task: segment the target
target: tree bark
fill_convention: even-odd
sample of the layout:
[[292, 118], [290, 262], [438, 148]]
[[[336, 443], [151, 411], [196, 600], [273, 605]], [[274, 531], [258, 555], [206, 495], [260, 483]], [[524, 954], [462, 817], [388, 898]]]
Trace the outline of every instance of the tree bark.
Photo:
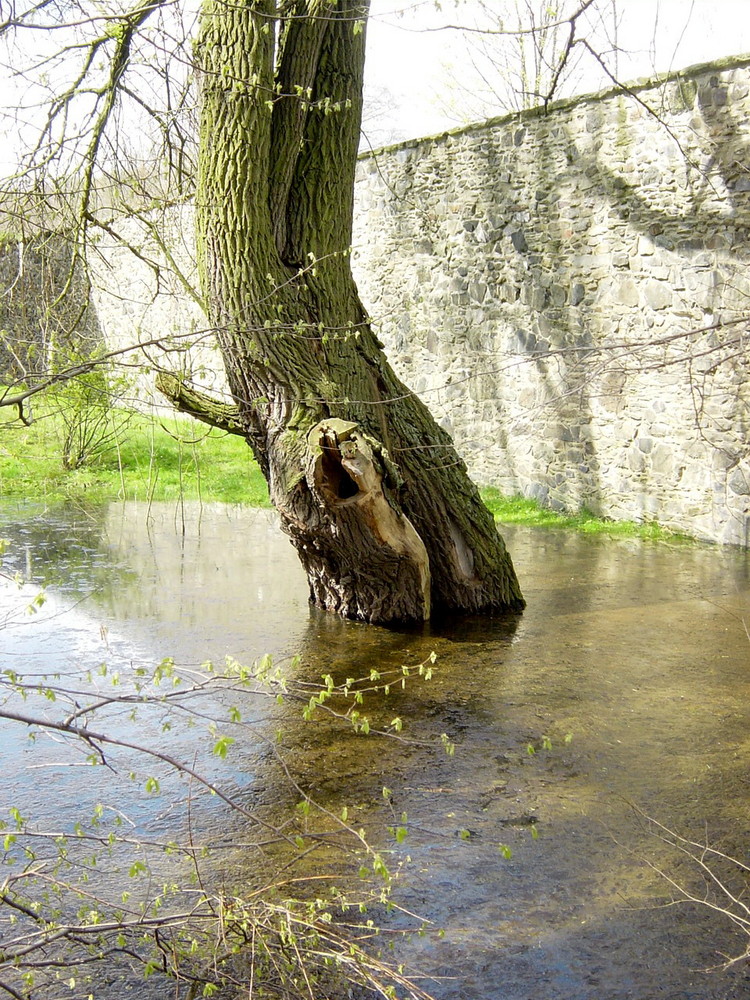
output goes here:
[[359, 134], [367, 4], [356, 0], [295, 0], [276, 7], [271, 0], [205, 0], [197, 51], [201, 75], [202, 113], [197, 201], [199, 266], [211, 323], [217, 334], [237, 410], [232, 412], [268, 480], [271, 497], [308, 573], [312, 600], [321, 607], [369, 622], [425, 620], [431, 607], [468, 612], [519, 610], [524, 604], [509, 555], [447, 434], [437, 426], [422, 402], [396, 378], [370, 326], [355, 286], [349, 263], [355, 168]]

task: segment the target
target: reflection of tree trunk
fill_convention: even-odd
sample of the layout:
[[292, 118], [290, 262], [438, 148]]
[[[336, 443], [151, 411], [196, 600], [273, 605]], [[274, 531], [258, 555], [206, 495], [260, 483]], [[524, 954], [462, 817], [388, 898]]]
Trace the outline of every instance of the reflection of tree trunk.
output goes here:
[[355, 0], [300, 0], [275, 37], [270, 2], [234, 4], [205, 0], [197, 52], [202, 66], [202, 139], [197, 207], [201, 275], [237, 409], [234, 413], [267, 478], [272, 499], [308, 573], [313, 602], [351, 617], [380, 622], [427, 618], [430, 604], [468, 611], [519, 609], [523, 603], [509, 556], [447, 435], [435, 424], [425, 406], [396, 379], [368, 323], [349, 267], [354, 175], [360, 117], [366, 5]]

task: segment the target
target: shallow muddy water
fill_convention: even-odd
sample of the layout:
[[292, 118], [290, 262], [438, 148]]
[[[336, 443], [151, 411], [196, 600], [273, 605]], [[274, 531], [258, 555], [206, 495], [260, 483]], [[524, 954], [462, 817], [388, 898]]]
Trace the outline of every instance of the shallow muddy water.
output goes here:
[[[505, 529], [529, 607], [513, 620], [436, 621], [424, 630], [392, 632], [312, 613], [294, 552], [269, 513], [222, 506], [114, 505], [85, 512], [0, 505], [0, 536], [12, 541], [4, 565], [25, 577], [28, 597], [44, 582], [49, 601], [33, 621], [18, 612], [18, 592], [3, 591], [2, 667], [71, 670], [105, 660], [123, 671], [168, 655], [187, 665], [230, 653], [244, 661], [269, 651], [280, 658], [301, 654], [300, 672], [314, 679], [329, 671], [337, 680], [437, 657], [433, 679], [392, 695], [389, 710], [405, 719], [404, 735], [437, 739], [437, 747], [376, 741], [336, 728], [289, 719], [284, 737], [288, 764], [298, 782], [332, 810], [348, 805], [357, 823], [381, 832], [390, 812], [408, 814], [408, 835], [402, 845], [391, 844], [394, 864], [404, 863], [396, 899], [445, 930], [403, 946], [403, 957], [431, 977], [425, 984], [439, 1000], [480, 997], [495, 1000], [737, 1000], [750, 994], [749, 968], [741, 962], [727, 971], [705, 971], [746, 946], [726, 919], [701, 907], [672, 906], [670, 885], [648, 865], [661, 866], [703, 895], [699, 869], [649, 833], [632, 806], [698, 843], [706, 841], [750, 863], [750, 555], [736, 550], [609, 540], [538, 529]], [[0, 737], [4, 805], [22, 798], [30, 810], [63, 820], [101, 793], [54, 749], [27, 746], [24, 737], [6, 724]], [[239, 747], [233, 781], [254, 805], [276, 810], [294, 799], [257, 746]], [[134, 805], [135, 821], [150, 830], [167, 830], [176, 819], [164, 798]], [[171, 734], [181, 754], [190, 753], [192, 734]], [[212, 804], [198, 822], [222, 821], [220, 805]], [[441, 732], [457, 743], [453, 758], [438, 747]], [[390, 805], [383, 803], [382, 786], [393, 790]]]

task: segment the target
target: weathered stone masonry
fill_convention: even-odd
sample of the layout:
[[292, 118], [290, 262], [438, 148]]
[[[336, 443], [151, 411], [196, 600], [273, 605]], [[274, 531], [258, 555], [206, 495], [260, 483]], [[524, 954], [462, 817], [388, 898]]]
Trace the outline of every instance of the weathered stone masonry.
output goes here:
[[715, 66], [695, 68], [661, 82], [634, 86], [631, 94], [606, 93], [556, 105], [549, 113], [515, 115], [433, 138], [401, 144], [361, 159], [358, 181], [354, 262], [361, 290], [397, 370], [449, 428], [477, 481], [537, 498], [561, 510], [584, 506], [612, 518], [650, 519], [718, 541], [748, 545], [750, 529], [750, 355], [744, 318], [750, 313], [750, 278], [747, 269], [750, 210], [750, 57]]
[[[588, 508], [613, 518], [650, 519], [717, 541], [747, 545], [750, 540], [750, 369], [745, 318], [750, 314], [750, 277], [747, 270], [750, 215], [750, 56], [633, 87], [631, 94], [606, 93], [559, 104], [545, 113], [514, 115], [444, 135], [398, 145], [362, 158], [358, 172], [354, 265], [360, 288], [395, 367], [452, 432], [476, 480], [510, 493], [522, 492], [560, 509]], [[98, 318], [113, 345], [205, 330], [203, 314], [166, 267], [157, 288], [153, 271], [103, 237], [90, 261]], [[159, 226], [175, 257], [190, 264], [192, 210]], [[178, 353], [176, 365], [197, 372], [210, 387], [215, 361], [204, 352], [197, 358]], [[159, 254], [134, 224], [127, 240]]]

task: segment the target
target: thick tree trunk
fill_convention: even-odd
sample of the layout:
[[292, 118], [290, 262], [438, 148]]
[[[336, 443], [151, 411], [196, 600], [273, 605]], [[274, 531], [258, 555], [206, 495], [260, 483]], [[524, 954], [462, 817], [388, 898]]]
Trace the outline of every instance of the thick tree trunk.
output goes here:
[[509, 555], [446, 433], [436, 425], [423, 403], [395, 377], [370, 327], [355, 286], [349, 265], [354, 177], [360, 120], [366, 5], [356, 0], [299, 0], [282, 5], [280, 21], [271, 0], [205, 0], [198, 51], [201, 66], [202, 100], [200, 172], [197, 198], [199, 263], [211, 320], [216, 329], [237, 411], [235, 416], [268, 480], [271, 497], [307, 571], [314, 603], [347, 616], [377, 623], [426, 619], [432, 606], [470, 612], [521, 609], [523, 602]]

